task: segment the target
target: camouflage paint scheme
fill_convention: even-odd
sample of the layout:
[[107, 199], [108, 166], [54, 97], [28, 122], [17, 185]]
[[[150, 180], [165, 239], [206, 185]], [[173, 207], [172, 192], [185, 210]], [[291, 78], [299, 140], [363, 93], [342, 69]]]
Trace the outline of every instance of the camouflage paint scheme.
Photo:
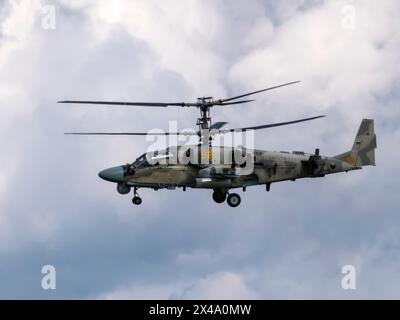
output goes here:
[[[374, 132], [374, 120], [363, 119], [351, 150], [342, 154], [333, 157], [319, 156], [318, 152], [314, 154], [307, 154], [303, 152], [278, 152], [258, 150], [245, 150], [250, 155], [247, 162], [239, 164], [232, 160], [232, 148], [222, 147], [212, 147], [212, 149], [199, 149], [194, 146], [179, 146], [160, 151], [154, 156], [144, 154], [131, 165], [132, 171], [127, 170], [127, 166], [114, 167], [100, 172], [100, 177], [108, 181], [117, 183], [119, 192], [123, 194], [129, 193], [131, 187], [135, 188], [152, 188], [156, 190], [163, 188], [172, 189], [179, 187], [201, 188], [210, 189], [225, 195], [233, 188], [244, 188], [255, 185], [266, 185], [268, 192], [272, 183], [303, 178], [314, 178], [336, 173], [361, 169], [364, 166], [375, 165], [376, 136]], [[179, 161], [182, 152], [197, 157], [199, 161]], [[242, 152], [241, 148], [233, 152]], [[245, 169], [249, 164], [250, 170]]]

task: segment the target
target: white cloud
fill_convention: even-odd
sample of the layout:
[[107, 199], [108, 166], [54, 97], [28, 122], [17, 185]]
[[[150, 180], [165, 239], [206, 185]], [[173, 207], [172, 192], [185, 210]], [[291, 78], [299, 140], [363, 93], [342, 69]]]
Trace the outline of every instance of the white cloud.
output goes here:
[[[297, 89], [287, 90], [284, 94], [283, 102], [291, 103], [296, 95], [301, 97], [290, 111], [296, 114], [298, 109], [301, 113], [307, 107], [327, 111], [340, 112], [354, 124], [361, 116], [374, 115], [377, 102], [374, 101], [374, 95], [387, 93], [399, 77], [394, 66], [399, 64], [398, 51], [399, 37], [397, 31], [399, 27], [398, 19], [390, 18], [394, 2], [387, 1], [379, 4], [372, 1], [362, 1], [354, 3], [357, 15], [357, 22], [354, 30], [345, 29], [340, 25], [344, 15], [341, 10], [346, 1], [331, 1], [321, 6], [299, 13], [276, 30], [273, 40], [263, 48], [256, 50], [245, 56], [232, 68], [231, 75], [237, 81], [244, 84], [246, 88], [254, 88], [260, 82], [278, 83], [287, 79], [299, 78], [304, 81]], [[277, 98], [282, 101], [281, 95]]]
[[230, 272], [226, 272], [219, 274], [213, 274], [197, 281], [195, 284], [184, 292], [183, 298], [188, 299], [211, 299], [215, 300], [228, 299], [256, 299], [257, 295], [249, 289], [242, 277], [240, 275]]
[[247, 286], [245, 281], [241, 275], [231, 272], [220, 272], [222, 273], [211, 274], [197, 280], [190, 284], [186, 283], [176, 283], [172, 285], [162, 285], [154, 286], [134, 285], [130, 287], [122, 287], [108, 293], [103, 294], [98, 297], [100, 299], [183, 299], [209, 299], [214, 300], [231, 299], [235, 300], [240, 299], [256, 299], [257, 295]]
[[144, 300], [150, 299], [148, 300], [166, 300], [170, 298], [172, 292], [174, 292], [174, 287], [168, 286], [155, 286], [157, 287], [149, 286], [144, 286], [136, 285], [138, 286], [126, 287], [120, 288], [108, 293], [103, 294], [98, 297], [98, 299], [115, 300], [129, 300], [133, 299]]

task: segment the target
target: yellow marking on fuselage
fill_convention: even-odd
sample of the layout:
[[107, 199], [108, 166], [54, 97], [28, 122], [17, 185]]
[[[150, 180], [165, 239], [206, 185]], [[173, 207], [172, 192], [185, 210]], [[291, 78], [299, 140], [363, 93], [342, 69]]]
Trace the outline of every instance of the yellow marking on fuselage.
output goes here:
[[345, 159], [345, 163], [346, 162], [351, 165], [354, 166], [356, 165], [357, 160], [353, 157], [349, 155], [349, 157], [348, 155]]
[[204, 150], [203, 152], [202, 150], [202, 156], [204, 157], [208, 157], [208, 158], [210, 161], [213, 157], [213, 151], [209, 150], [208, 152]]

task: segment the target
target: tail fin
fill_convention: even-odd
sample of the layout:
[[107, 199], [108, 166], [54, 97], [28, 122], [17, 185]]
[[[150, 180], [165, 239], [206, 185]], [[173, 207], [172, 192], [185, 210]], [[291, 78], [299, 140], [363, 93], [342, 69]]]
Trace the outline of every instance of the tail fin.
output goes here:
[[359, 129], [351, 151], [342, 154], [334, 157], [346, 162], [353, 166], [366, 166], [371, 165], [375, 166], [375, 150], [377, 147], [376, 136], [374, 132], [374, 119], [363, 119]]

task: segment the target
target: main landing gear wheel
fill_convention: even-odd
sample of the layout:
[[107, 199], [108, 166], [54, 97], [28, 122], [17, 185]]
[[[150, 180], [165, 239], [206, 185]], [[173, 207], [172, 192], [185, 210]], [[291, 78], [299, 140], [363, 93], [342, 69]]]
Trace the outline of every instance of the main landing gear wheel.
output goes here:
[[142, 202], [142, 200], [137, 193], [137, 188], [134, 188], [134, 196], [132, 200], [132, 203], [136, 205], [140, 205]]
[[233, 193], [228, 196], [227, 201], [228, 205], [232, 207], [236, 207], [240, 205], [241, 201], [241, 199], [239, 195], [235, 193]]
[[225, 202], [226, 198], [226, 194], [218, 191], [214, 191], [212, 196], [214, 201], [217, 203], [221, 203]]

